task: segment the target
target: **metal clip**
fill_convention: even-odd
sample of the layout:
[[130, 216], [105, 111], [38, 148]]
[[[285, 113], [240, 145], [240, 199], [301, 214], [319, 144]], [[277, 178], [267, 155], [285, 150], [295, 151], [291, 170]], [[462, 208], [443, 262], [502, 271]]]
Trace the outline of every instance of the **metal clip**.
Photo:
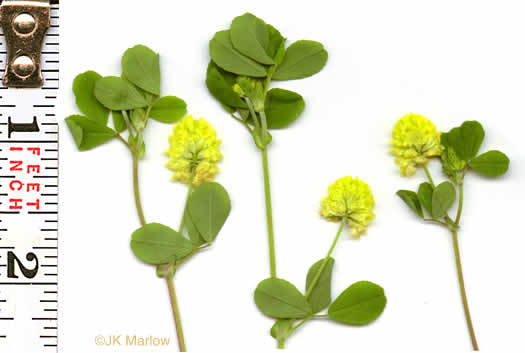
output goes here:
[[7, 59], [5, 75], [3, 79], [4, 85], [9, 87], [30, 88], [40, 87], [43, 82], [41, 71], [41, 54], [43, 39], [50, 25], [50, 8], [49, 1], [7, 0], [2, 3], [0, 10], [0, 24], [3, 29], [5, 35], [7, 46]]

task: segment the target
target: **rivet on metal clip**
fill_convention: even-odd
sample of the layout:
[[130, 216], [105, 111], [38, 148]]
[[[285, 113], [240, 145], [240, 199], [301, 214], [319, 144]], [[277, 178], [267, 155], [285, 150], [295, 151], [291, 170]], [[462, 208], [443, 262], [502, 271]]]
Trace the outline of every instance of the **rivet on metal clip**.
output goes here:
[[0, 24], [3, 29], [5, 35], [7, 46], [7, 59], [5, 75], [3, 79], [4, 85], [9, 87], [32, 88], [41, 86], [43, 82], [41, 71], [41, 54], [43, 39], [50, 25], [50, 9], [49, 2], [21, 0], [5, 0], [0, 7]]

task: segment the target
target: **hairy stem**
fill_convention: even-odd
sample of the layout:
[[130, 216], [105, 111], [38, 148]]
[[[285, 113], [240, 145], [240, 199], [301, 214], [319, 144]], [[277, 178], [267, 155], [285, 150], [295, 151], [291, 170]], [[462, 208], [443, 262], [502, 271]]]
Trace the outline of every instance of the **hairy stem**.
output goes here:
[[268, 159], [266, 146], [262, 151], [263, 172], [264, 176], [265, 199], [266, 207], [267, 224], [268, 236], [269, 252], [270, 266], [270, 273], [272, 278], [277, 278], [276, 270], [275, 247], [274, 235], [273, 222], [272, 210], [271, 195], [269, 175]]
[[173, 314], [175, 321], [177, 336], [179, 348], [180, 352], [186, 352], [186, 350], [183, 331], [182, 327], [182, 323], [179, 309], [175, 290], [173, 278], [171, 277], [166, 278], [167, 283], [172, 306]]
[[479, 350], [476, 338], [468, 304], [463, 274], [460, 256], [457, 231], [452, 231], [452, 234], [454, 249], [456, 264], [458, 279], [460, 288], [463, 307], [469, 332], [473, 350], [477, 351]]

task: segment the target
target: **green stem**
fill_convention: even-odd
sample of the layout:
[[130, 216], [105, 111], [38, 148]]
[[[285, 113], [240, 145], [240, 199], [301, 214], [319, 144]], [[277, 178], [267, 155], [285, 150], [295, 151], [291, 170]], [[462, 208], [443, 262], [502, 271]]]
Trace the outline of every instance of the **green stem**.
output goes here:
[[145, 225], [146, 221], [144, 215], [140, 198], [139, 184], [138, 167], [138, 158], [136, 154], [132, 153], [133, 163], [133, 176], [134, 194], [136, 207], [139, 218], [141, 225]]
[[457, 231], [452, 231], [454, 249], [458, 279], [461, 292], [461, 296], [465, 315], [468, 328], [472, 344], [473, 350], [477, 351], [479, 350], [470, 313], [467, 298], [462, 268], [460, 256]]
[[266, 115], [264, 111], [261, 111], [259, 114], [261, 118], [262, 132], [262, 136], [263, 138], [266, 136], [268, 128], [267, 127], [267, 120]]
[[276, 270], [275, 247], [274, 235], [273, 222], [272, 209], [271, 196], [269, 174], [267, 148], [265, 147], [262, 151], [263, 172], [264, 176], [265, 199], [266, 207], [267, 224], [268, 236], [269, 249], [270, 269], [270, 273], [272, 278], [277, 278]]
[[347, 220], [346, 216], [342, 221], [338, 231], [332, 244], [319, 270], [316, 274], [311, 284], [307, 290], [305, 296], [308, 300], [308, 298], [316, 285], [326, 265], [327, 264], [334, 249], [342, 232], [343, 228], [347, 221]]
[[463, 185], [462, 183], [458, 185], [459, 191], [459, 201], [457, 214], [455, 222], [456, 225], [460, 225], [459, 224], [462, 214], [463, 206], [464, 194]]
[[179, 233], [182, 233], [184, 229], [186, 211], [190, 197], [192, 193], [194, 186], [193, 186], [196, 173], [196, 168], [193, 168], [191, 176], [187, 194], [184, 207], [183, 214], [179, 228]]
[[250, 114], [252, 117], [252, 119], [256, 128], [259, 129], [261, 128], [259, 121], [255, 112], [252, 104], [249, 98], [244, 98], [244, 99], [249, 109], [250, 113]]
[[435, 186], [434, 182], [426, 165], [427, 164], [423, 165], [424, 170], [429, 181], [433, 188], [435, 187]]
[[422, 219], [426, 222], [433, 222], [444, 226], [448, 228], [449, 228], [449, 225], [446, 223], [442, 221], [435, 219]]
[[293, 332], [307, 322], [312, 319], [313, 315], [309, 315], [298, 324], [289, 330], [288, 335], [292, 334]]
[[177, 336], [179, 348], [180, 352], [186, 352], [186, 350], [183, 331], [182, 327], [182, 323], [179, 309], [175, 290], [173, 278], [171, 277], [166, 278], [167, 283], [172, 306], [173, 314], [175, 320]]

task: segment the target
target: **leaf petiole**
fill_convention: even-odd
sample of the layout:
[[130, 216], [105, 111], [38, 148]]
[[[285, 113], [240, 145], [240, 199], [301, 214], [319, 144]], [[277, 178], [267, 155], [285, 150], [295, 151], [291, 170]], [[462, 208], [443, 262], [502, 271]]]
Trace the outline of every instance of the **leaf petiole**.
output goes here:
[[341, 234], [344, 227], [347, 222], [347, 217], [344, 217], [342, 221], [341, 222], [339, 229], [331, 246], [320, 268], [319, 269], [305, 295], [306, 298], [309, 299], [308, 298], [317, 284], [318, 281], [325, 267], [328, 262]]

